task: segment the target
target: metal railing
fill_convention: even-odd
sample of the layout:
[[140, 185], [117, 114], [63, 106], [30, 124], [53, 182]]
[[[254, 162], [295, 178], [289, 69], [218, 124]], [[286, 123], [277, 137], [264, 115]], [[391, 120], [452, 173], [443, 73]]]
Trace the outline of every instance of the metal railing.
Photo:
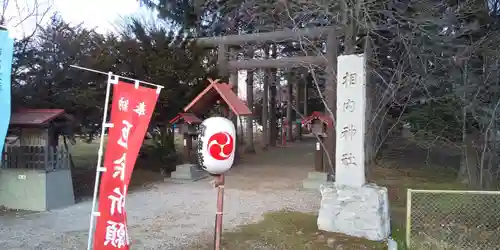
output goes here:
[[486, 250], [497, 249], [500, 245], [500, 191], [471, 191], [449, 190], [416, 190], [408, 189], [407, 196], [406, 243], [409, 249], [433, 249], [446, 250], [450, 249], [471, 250]]

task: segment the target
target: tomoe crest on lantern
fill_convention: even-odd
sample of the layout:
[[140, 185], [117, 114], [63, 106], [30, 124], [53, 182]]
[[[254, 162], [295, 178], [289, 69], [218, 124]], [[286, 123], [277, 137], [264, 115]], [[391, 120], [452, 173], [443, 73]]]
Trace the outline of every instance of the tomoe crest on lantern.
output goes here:
[[198, 152], [199, 156], [203, 159], [199, 162], [202, 164], [203, 169], [212, 174], [220, 174], [229, 170], [233, 164], [236, 138], [236, 132], [233, 123], [228, 119], [221, 117], [210, 117], [202, 122], [201, 127], [202, 125], [204, 131], [200, 134]]

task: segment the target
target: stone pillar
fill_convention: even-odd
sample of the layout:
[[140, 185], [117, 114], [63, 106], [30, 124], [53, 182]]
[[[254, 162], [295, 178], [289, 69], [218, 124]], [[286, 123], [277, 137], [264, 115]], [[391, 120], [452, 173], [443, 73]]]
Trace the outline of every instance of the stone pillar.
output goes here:
[[321, 186], [320, 190], [322, 197], [321, 206], [318, 216], [318, 229], [326, 231], [346, 234], [351, 236], [360, 237], [378, 241], [386, 240], [390, 234], [390, 222], [388, 193], [386, 187], [380, 187], [374, 184], [366, 184], [365, 177], [365, 152], [366, 100], [365, 55], [344, 55], [338, 57], [338, 64], [337, 87], [339, 91], [337, 97], [336, 128], [338, 132], [336, 136], [336, 158], [335, 183], [331, 183]]

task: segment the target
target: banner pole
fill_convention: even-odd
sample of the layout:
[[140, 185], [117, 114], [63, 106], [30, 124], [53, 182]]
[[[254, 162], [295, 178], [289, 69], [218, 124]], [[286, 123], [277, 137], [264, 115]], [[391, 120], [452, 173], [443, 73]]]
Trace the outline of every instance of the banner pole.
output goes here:
[[[123, 76], [118, 75], [114, 74], [114, 76], [120, 78], [136, 82], [142, 83], [148, 85], [153, 86], [157, 88], [157, 93], [160, 93], [160, 91], [158, 91], [165, 87], [164, 86], [158, 85], [153, 83], [147, 82], [140, 80]], [[83, 67], [76, 65], [70, 65], [70, 67], [83, 70], [92, 72], [100, 74], [107, 75], [112, 72], [107, 73], [102, 71], [97, 70]]]
[[101, 167], [103, 155], [104, 138], [105, 132], [107, 127], [112, 127], [112, 124], [107, 124], [107, 117], [108, 113], [109, 99], [111, 88], [111, 84], [117, 84], [118, 81], [111, 71], [108, 75], [104, 107], [102, 125], [101, 130], [100, 143], [98, 151], [98, 157], [97, 162], [93, 197], [92, 206], [92, 210], [90, 218], [90, 224], [88, 233], [88, 237], [87, 250], [93, 250], [94, 227], [94, 223], [95, 217], [100, 216], [100, 212], [96, 211], [97, 199], [97, 195], [100, 182], [100, 173], [106, 171], [106, 167]]

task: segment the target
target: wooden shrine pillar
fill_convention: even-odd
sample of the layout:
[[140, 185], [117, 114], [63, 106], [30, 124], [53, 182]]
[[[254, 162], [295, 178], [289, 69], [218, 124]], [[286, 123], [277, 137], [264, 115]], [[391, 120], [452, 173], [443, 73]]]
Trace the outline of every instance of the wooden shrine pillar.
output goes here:
[[[241, 144], [243, 140], [242, 135], [243, 137], [243, 134], [241, 130], [241, 126], [238, 126], [238, 116], [235, 114], [231, 112], [230, 115], [231, 120], [233, 123], [236, 131], [235, 152], [235, 164], [239, 161], [240, 157], [240, 152]], [[235, 70], [230, 72], [229, 79], [229, 83], [232, 87], [233, 92], [235, 92], [237, 96], [238, 94], [238, 72], [239, 71]]]
[[327, 62], [326, 68], [327, 76], [327, 80], [325, 88], [325, 97], [327, 103], [327, 107], [324, 114], [328, 116], [333, 116], [333, 126], [328, 126], [326, 136], [324, 143], [326, 151], [323, 171], [329, 173], [329, 178], [333, 178], [335, 171], [335, 161], [336, 139], [336, 135], [335, 126], [336, 122], [337, 82], [337, 66], [338, 44], [338, 39], [335, 30], [331, 29], [328, 34], [327, 39], [327, 50], [326, 54]]
[[[220, 81], [228, 83], [233, 85], [233, 90], [237, 95], [237, 69], [236, 73], [232, 72], [229, 72], [229, 47], [225, 44], [218, 44], [218, 51], [217, 66], [219, 73]], [[240, 139], [238, 135], [237, 116], [231, 113], [230, 117], [235, 127], [237, 136], [235, 144], [236, 144], [235, 155], [235, 165], [240, 158], [239, 149], [239, 145]]]

